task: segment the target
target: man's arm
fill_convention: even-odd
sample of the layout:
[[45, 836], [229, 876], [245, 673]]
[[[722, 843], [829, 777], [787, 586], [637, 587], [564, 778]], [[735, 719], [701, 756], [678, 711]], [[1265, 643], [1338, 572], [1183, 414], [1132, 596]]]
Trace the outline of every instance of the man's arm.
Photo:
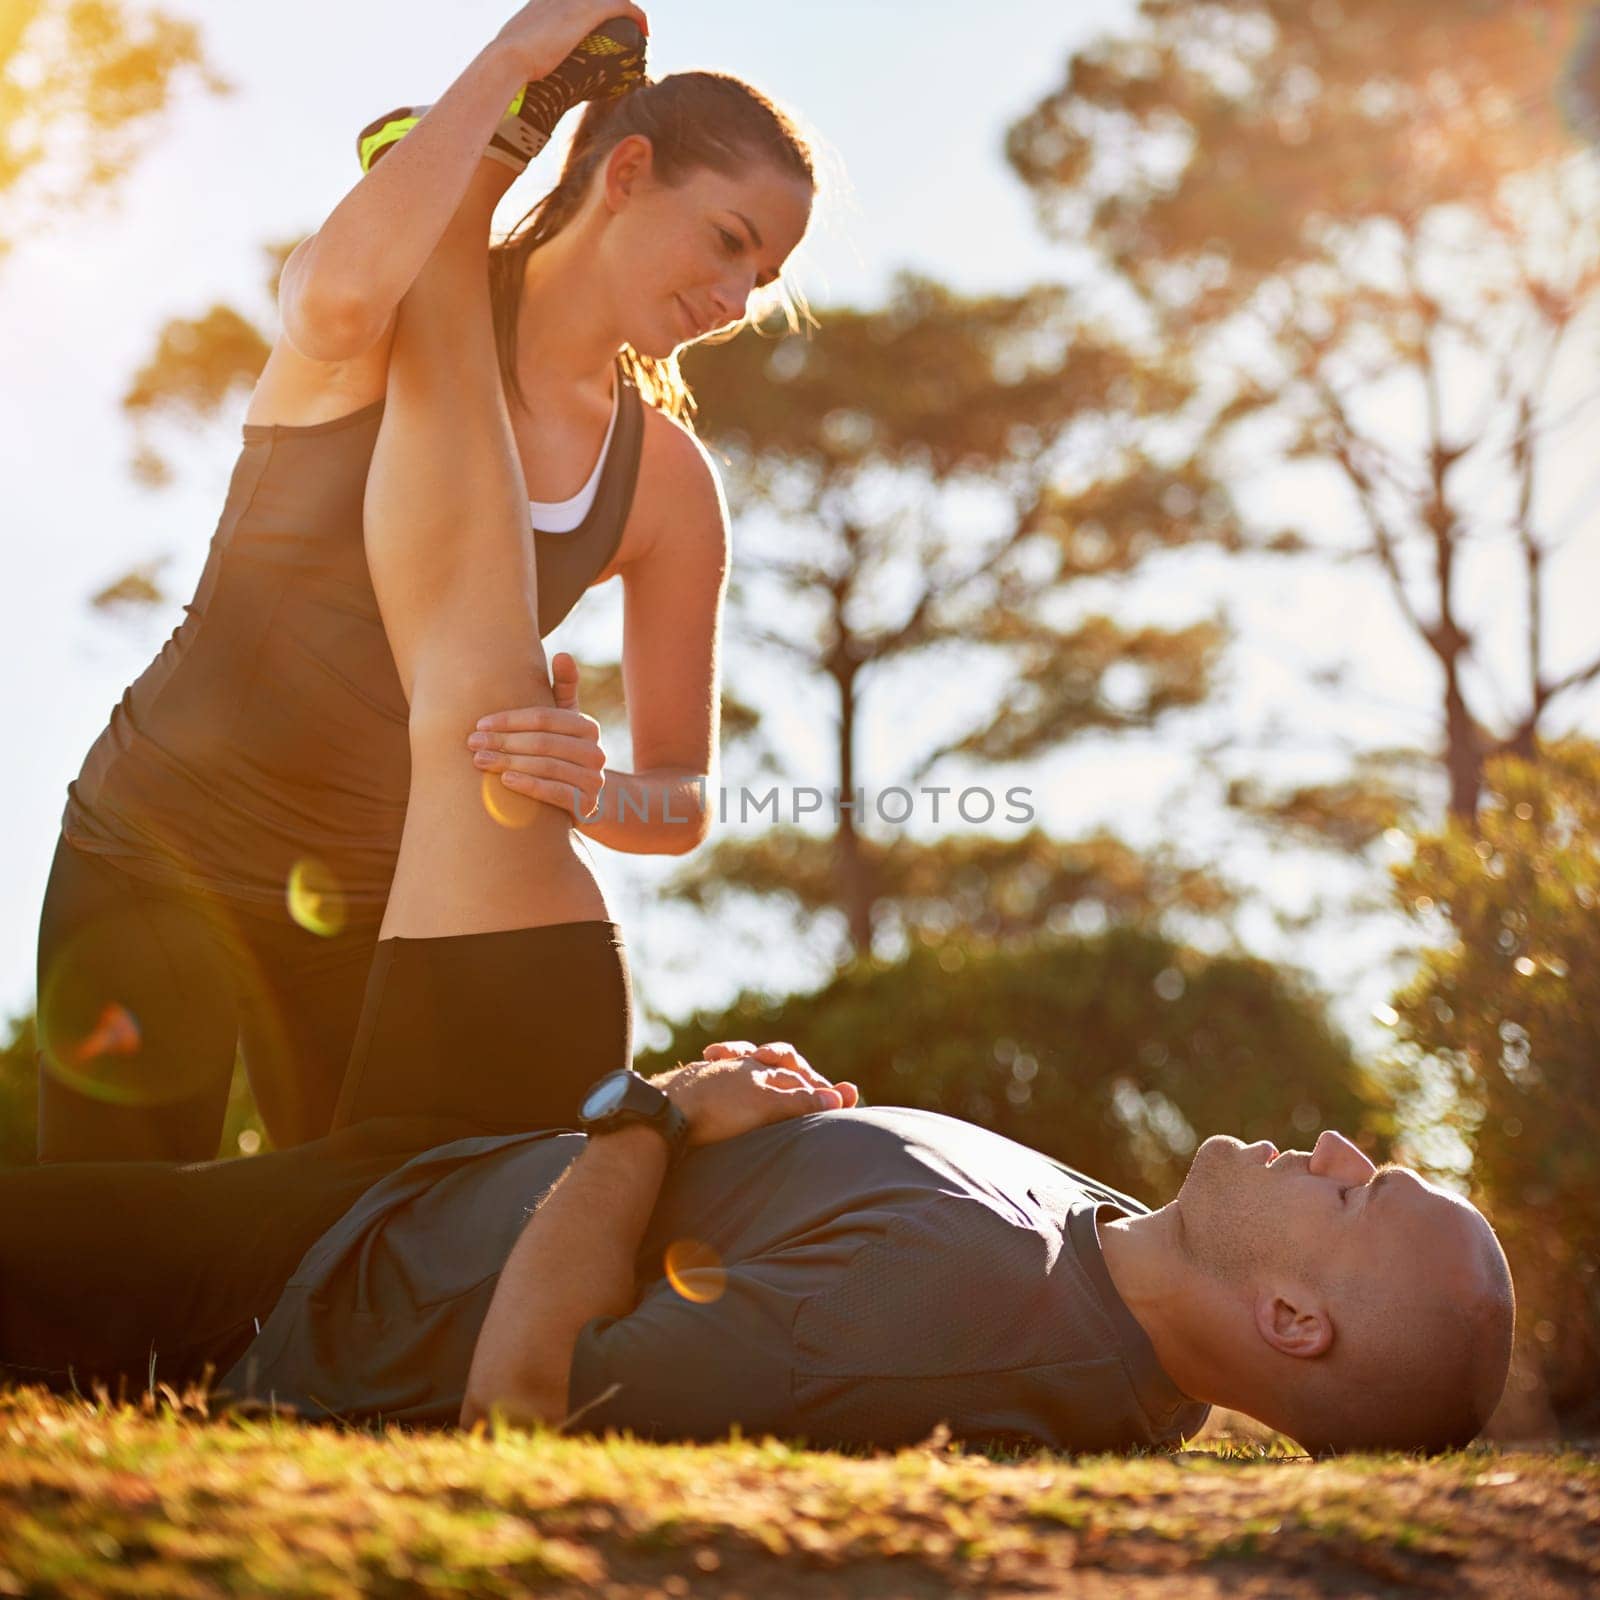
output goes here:
[[634, 1304], [634, 1259], [667, 1168], [667, 1143], [652, 1129], [640, 1125], [591, 1140], [526, 1225], [505, 1265], [475, 1348], [460, 1420], [465, 1427], [485, 1418], [497, 1403], [509, 1421], [523, 1425], [560, 1423], [567, 1416], [567, 1386], [573, 1350], [582, 1327], [594, 1317], [624, 1315]]
[[[655, 1130], [641, 1125], [594, 1137], [527, 1222], [503, 1269], [473, 1353], [460, 1420], [468, 1428], [497, 1407], [511, 1423], [556, 1425], [565, 1420], [572, 1355], [582, 1328], [594, 1318], [624, 1315], [634, 1309], [634, 1261], [667, 1168], [667, 1146]], [[757, 1048], [744, 1041], [707, 1047], [706, 1058], [651, 1080], [666, 1092], [687, 1120], [689, 1145], [716, 1143], [763, 1125], [857, 1103], [854, 1085], [832, 1086], [786, 1043]]]

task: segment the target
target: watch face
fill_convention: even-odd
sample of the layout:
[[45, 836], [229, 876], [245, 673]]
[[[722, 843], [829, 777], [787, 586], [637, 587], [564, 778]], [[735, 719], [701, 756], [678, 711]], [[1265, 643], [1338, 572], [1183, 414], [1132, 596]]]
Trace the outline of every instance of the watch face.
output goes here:
[[582, 1106], [580, 1115], [585, 1119], [601, 1118], [616, 1109], [622, 1102], [628, 1091], [630, 1083], [630, 1074], [623, 1069], [611, 1074], [595, 1085]]

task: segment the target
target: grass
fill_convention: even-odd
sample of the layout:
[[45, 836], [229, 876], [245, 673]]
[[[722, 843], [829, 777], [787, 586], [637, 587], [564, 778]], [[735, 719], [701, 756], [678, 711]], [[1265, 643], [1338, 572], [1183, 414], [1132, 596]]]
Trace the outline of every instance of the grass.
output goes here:
[[201, 1400], [172, 1397], [121, 1406], [0, 1389], [0, 1595], [104, 1597], [527, 1595], [616, 1596], [929, 1596], [949, 1593], [1105, 1596], [1593, 1595], [1600, 1588], [1600, 1458], [1588, 1453], [1471, 1451], [1427, 1462], [1379, 1455], [1313, 1464], [1275, 1445], [1223, 1440], [1173, 1458], [985, 1458], [932, 1446], [868, 1459], [806, 1452], [772, 1441], [696, 1448], [522, 1434], [370, 1432], [304, 1425], [283, 1417], [208, 1419]]

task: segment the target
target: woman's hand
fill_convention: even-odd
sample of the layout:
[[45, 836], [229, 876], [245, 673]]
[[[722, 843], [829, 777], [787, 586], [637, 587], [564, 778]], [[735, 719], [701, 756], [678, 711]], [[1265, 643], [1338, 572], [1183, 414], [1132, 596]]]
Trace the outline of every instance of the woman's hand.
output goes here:
[[632, 19], [648, 36], [649, 26], [645, 11], [628, 0], [530, 0], [505, 23], [493, 42], [518, 63], [522, 76], [531, 83], [550, 74], [586, 37], [606, 21], [620, 16]]
[[552, 682], [556, 703], [554, 707], [528, 707], [482, 717], [467, 742], [478, 770], [500, 774], [500, 781], [511, 791], [543, 801], [584, 822], [598, 814], [605, 783], [605, 759], [598, 722], [578, 711], [578, 668], [572, 656], [564, 652], [553, 657]]
[[785, 1042], [756, 1047], [743, 1040], [707, 1046], [703, 1059], [658, 1075], [649, 1081], [666, 1092], [688, 1123], [690, 1146], [721, 1142], [760, 1127], [796, 1117], [856, 1105], [859, 1096], [853, 1083], [831, 1084]]

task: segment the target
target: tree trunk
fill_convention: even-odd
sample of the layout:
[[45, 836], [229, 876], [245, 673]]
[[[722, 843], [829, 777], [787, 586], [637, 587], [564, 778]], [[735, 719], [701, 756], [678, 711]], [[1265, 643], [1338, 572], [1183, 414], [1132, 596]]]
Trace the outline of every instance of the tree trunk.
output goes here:
[[1477, 726], [1468, 708], [1460, 686], [1457, 660], [1453, 658], [1446, 664], [1445, 679], [1446, 747], [1445, 757], [1450, 789], [1449, 807], [1451, 815], [1469, 823], [1475, 820], [1481, 795], [1483, 771], [1483, 758]]
[[839, 806], [835, 842], [835, 869], [838, 900], [846, 915], [852, 955], [870, 955], [872, 948], [872, 911], [875, 895], [871, 870], [862, 853], [856, 810], [855, 726], [857, 707], [856, 681], [857, 667], [842, 648], [834, 674], [839, 696], [838, 743]]

